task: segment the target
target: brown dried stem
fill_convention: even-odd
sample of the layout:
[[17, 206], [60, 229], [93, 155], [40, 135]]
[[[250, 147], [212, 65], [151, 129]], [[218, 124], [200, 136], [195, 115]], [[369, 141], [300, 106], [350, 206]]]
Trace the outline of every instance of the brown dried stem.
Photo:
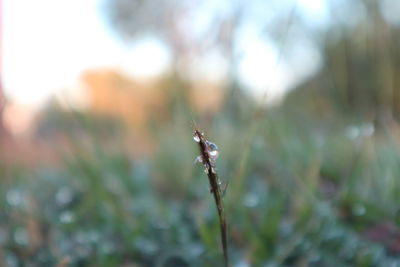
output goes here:
[[228, 267], [229, 265], [228, 249], [227, 236], [227, 226], [222, 197], [222, 189], [221, 191], [219, 180], [215, 166], [214, 160], [209, 156], [207, 145], [207, 141], [204, 137], [202, 133], [196, 128], [194, 130], [194, 136], [197, 136], [203, 164], [206, 170], [209, 181], [211, 188], [211, 193], [213, 194], [216, 206], [218, 211], [220, 227], [222, 247], [223, 251], [225, 266]]

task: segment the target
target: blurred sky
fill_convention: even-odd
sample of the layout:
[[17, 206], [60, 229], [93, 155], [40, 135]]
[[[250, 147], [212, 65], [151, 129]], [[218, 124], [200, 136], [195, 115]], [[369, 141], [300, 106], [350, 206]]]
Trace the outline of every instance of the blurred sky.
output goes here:
[[2, 59], [4, 74], [4, 85], [7, 97], [31, 105], [40, 105], [52, 94], [59, 92], [65, 89], [77, 87], [78, 78], [82, 71], [93, 68], [115, 66], [140, 75], [149, 75], [158, 73], [168, 65], [168, 55], [162, 45], [151, 39], [146, 39], [129, 47], [125, 46], [107, 30], [102, 19], [98, 0], [37, 0], [33, 1], [25, 0], [4, 0], [4, 46]]
[[[80, 90], [79, 77], [82, 72], [89, 69], [104, 67], [114, 67], [137, 77], [149, 77], [159, 74], [167, 68], [170, 60], [168, 49], [156, 39], [150, 36], [145, 37], [129, 45], [124, 43], [110, 29], [101, 10], [102, 0], [3, 0], [3, 44], [2, 59], [4, 88], [7, 97], [12, 101], [33, 107], [40, 107], [51, 95], [63, 93], [67, 89], [73, 92]], [[294, 51], [296, 56], [290, 67], [281, 62], [277, 69], [277, 61], [279, 49], [259, 37], [249, 29], [242, 36], [242, 45], [245, 53], [238, 67], [240, 78], [245, 86], [255, 92], [261, 92], [267, 89], [273, 94], [281, 94], [301, 77], [308, 75], [317, 69], [320, 62], [319, 56], [315, 48], [306, 40], [300, 43], [300, 51]], [[312, 25], [323, 25], [327, 20], [327, 8], [324, 0], [297, 0], [297, 9], [310, 20]], [[300, 66], [296, 71], [296, 61], [301, 62]]]

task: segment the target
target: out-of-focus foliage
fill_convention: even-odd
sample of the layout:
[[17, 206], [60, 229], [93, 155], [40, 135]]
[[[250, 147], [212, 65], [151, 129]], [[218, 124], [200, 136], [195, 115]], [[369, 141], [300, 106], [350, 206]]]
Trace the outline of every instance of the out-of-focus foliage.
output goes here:
[[[371, 25], [341, 26], [334, 23], [325, 39], [319, 40], [324, 61], [321, 70], [289, 95], [280, 107], [261, 109], [234, 81], [216, 93], [221, 94], [216, 100], [213, 91], [201, 94], [186, 80], [174, 72], [154, 85], [158, 89], [144, 88], [118, 73], [88, 74], [84, 79], [93, 100], [88, 111], [77, 111], [51, 106], [40, 116], [34, 136], [34, 142], [47, 145], [28, 153], [20, 153], [10, 161], [15, 143], [9, 140], [3, 142], [0, 161], [0, 266], [53, 266], [67, 259], [72, 266], [219, 266], [222, 261], [217, 213], [210, 193], [207, 179], [201, 168], [193, 163], [198, 151], [192, 139], [192, 119], [221, 150], [216, 164], [220, 178], [229, 184], [225, 199], [229, 233], [229, 243], [232, 266], [397, 266], [400, 262], [400, 179], [400, 126], [396, 118], [398, 114], [398, 29], [384, 21], [380, 15], [372, 17], [377, 8], [372, 1], [356, 1], [370, 5], [371, 9], [366, 9], [368, 21], [383, 30], [372, 29]], [[57, 157], [51, 161], [39, 161], [48, 149], [57, 152]], [[29, 164], [21, 163], [20, 159], [30, 155]], [[142, 5], [160, 2], [136, 1]], [[116, 1], [130, 6], [131, 1]], [[204, 105], [209, 101], [216, 102], [211, 106]]]
[[325, 111], [334, 112], [344, 112], [349, 115], [378, 119], [389, 115], [399, 119], [400, 87], [400, 56], [399, 52], [400, 42], [400, 28], [390, 24], [379, 10], [379, 1], [365, 1], [364, 5], [358, 7], [363, 9], [364, 15], [359, 22], [351, 26], [343, 22], [329, 29], [322, 43], [321, 47], [325, 62], [323, 67], [318, 74], [304, 83], [292, 96], [292, 101], [307, 101], [314, 110], [321, 106]]
[[[320, 72], [301, 86], [307, 90], [314, 90], [312, 96], [316, 95], [331, 103], [336, 110], [344, 110], [358, 116], [377, 117], [389, 115], [399, 117], [400, 90], [399, 43], [400, 38], [399, 23], [393, 19], [398, 4], [392, 0], [371, 1], [367, 0], [344, 1], [338, 0], [326, 1], [327, 10], [325, 16], [327, 21], [322, 22], [315, 18], [306, 17], [301, 11], [300, 4], [292, 0], [280, 1], [224, 1], [199, 1], [195, 3], [182, 0], [169, 2], [156, 1], [118, 0], [116, 1], [105, 1], [110, 22], [118, 32], [130, 39], [140, 36], [141, 31], [154, 34], [161, 37], [171, 50], [177, 63], [187, 67], [194, 65], [210, 52], [218, 50], [229, 63], [231, 74], [235, 74], [235, 69], [243, 54], [241, 43], [248, 33], [252, 31], [257, 33], [266, 40], [273, 40], [282, 54], [282, 59], [292, 62], [290, 54], [302, 49], [296, 46], [303, 41], [308, 42], [321, 53], [324, 62]], [[147, 12], [155, 5], [160, 5], [156, 12], [150, 12], [151, 16], [147, 16]], [[313, 98], [299, 89], [299, 93], [312, 102]], [[227, 77], [235, 84], [236, 74]]]
[[[221, 260], [219, 242], [217, 214], [210, 195], [207, 180], [200, 166], [193, 165], [193, 161], [198, 152], [192, 138], [187, 96], [181, 95], [173, 109], [178, 110], [166, 123], [146, 125], [147, 138], [155, 148], [154, 152], [129, 154], [121, 138], [138, 145], [141, 138], [100, 131], [94, 120], [86, 115], [53, 110], [42, 122], [47, 132], [52, 128], [72, 137], [75, 148], [64, 156], [58, 168], [53, 165], [25, 169], [9, 165], [1, 167], [1, 259], [8, 266], [18, 266], [18, 264], [53, 265], [68, 255], [72, 266], [117, 266], [132, 264], [139, 266], [216, 266]], [[229, 223], [229, 238], [233, 266], [248, 264], [252, 266], [385, 266], [398, 262], [400, 228], [397, 223], [400, 183], [397, 178], [399, 171], [399, 146], [396, 134], [400, 127], [393, 120], [384, 130], [376, 131], [371, 121], [356, 121], [337, 117], [333, 120], [323, 120], [309, 113], [300, 113], [285, 107], [270, 109], [258, 122], [258, 133], [247, 143], [248, 134], [252, 121], [246, 120], [254, 113], [250, 103], [236, 91], [211, 119], [198, 121], [210, 139], [218, 144], [221, 150], [217, 165], [220, 176], [224, 181], [230, 181], [225, 200]], [[249, 145], [250, 150], [242, 177], [237, 176], [243, 150]], [[169, 98], [178, 97], [170, 93]], [[109, 125], [104, 121], [104, 129]]]

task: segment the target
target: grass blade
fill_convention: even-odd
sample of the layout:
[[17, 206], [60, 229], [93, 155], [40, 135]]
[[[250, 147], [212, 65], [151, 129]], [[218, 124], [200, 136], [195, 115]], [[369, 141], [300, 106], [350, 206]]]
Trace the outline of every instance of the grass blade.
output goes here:
[[[227, 228], [226, 219], [222, 197], [222, 191], [220, 186], [220, 182], [215, 166], [215, 162], [216, 154], [213, 154], [212, 145], [216, 146], [205, 139], [204, 134], [195, 127], [194, 133], [194, 137], [195, 141], [199, 144], [200, 154], [200, 162], [203, 164], [208, 177], [211, 189], [215, 202], [218, 212], [220, 228], [222, 246], [225, 266], [228, 267], [229, 265], [228, 245], [227, 238]], [[216, 150], [213, 152], [217, 153]]]

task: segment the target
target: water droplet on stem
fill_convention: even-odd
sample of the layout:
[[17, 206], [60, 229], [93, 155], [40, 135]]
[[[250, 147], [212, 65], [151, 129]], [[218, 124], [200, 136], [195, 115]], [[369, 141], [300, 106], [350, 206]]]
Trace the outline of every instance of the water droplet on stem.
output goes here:
[[199, 137], [196, 133], [196, 131], [193, 136], [194, 141], [198, 143], [199, 141], [200, 143], [200, 138]]
[[207, 145], [207, 152], [212, 160], [216, 160], [216, 158], [217, 158], [219, 154], [218, 147], [217, 145], [211, 142], [207, 141], [206, 143]]

